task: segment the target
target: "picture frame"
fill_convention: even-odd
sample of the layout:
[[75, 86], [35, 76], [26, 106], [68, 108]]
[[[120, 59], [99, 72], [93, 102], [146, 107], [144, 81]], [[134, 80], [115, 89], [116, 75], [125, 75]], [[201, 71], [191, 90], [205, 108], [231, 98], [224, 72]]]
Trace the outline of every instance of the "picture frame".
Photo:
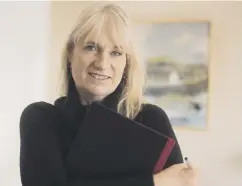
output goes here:
[[210, 62], [211, 26], [211, 22], [208, 20], [192, 20], [188, 21], [146, 22], [137, 22], [135, 27], [139, 32], [140, 44], [142, 53], [141, 58], [146, 74], [146, 79], [144, 93], [144, 97], [147, 102], [157, 105], [165, 111], [173, 127], [177, 128], [199, 130], [206, 130], [208, 127], [209, 92], [210, 92], [209, 84], [210, 70]]

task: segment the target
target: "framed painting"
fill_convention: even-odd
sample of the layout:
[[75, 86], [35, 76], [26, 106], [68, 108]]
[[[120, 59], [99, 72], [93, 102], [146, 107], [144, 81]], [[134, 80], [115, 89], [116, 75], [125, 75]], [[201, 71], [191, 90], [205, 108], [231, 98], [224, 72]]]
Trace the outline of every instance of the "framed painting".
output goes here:
[[140, 24], [140, 22], [137, 26], [142, 37], [142, 58], [146, 70], [147, 80], [145, 85], [144, 96], [147, 101], [151, 103], [159, 106], [165, 111], [169, 118], [172, 126], [179, 128], [185, 128], [203, 130], [207, 128], [208, 101], [209, 89], [209, 59], [210, 27], [210, 23], [206, 21], [192, 22], [170, 22], [166, 23]]

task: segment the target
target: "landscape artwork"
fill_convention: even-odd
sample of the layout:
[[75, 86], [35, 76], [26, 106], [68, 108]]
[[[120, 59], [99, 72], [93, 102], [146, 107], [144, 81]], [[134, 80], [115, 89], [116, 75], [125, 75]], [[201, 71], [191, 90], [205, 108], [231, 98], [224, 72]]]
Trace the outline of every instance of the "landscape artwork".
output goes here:
[[194, 129], [199, 129], [203, 130], [207, 128], [208, 101], [209, 91], [208, 87], [209, 79], [209, 43], [210, 39], [209, 35], [210, 31], [210, 26], [209, 22], [187, 22], [183, 23], [178, 22], [176, 23], [159, 23], [146, 25], [146, 24], [138, 25], [139, 29], [144, 31], [142, 44], [143, 46], [143, 60], [147, 74], [147, 80], [145, 86], [144, 96], [147, 101], [160, 107], [165, 111], [169, 118], [172, 126]]

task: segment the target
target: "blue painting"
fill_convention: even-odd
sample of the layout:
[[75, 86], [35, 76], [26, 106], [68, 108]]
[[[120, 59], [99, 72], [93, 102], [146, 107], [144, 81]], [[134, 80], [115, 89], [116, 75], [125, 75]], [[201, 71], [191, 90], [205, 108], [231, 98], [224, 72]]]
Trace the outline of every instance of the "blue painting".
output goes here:
[[209, 22], [186, 22], [184, 23], [177, 23], [143, 24], [139, 25], [139, 30], [146, 30], [142, 41], [143, 49], [143, 60], [147, 75], [147, 80], [145, 86], [144, 95], [146, 100], [161, 107], [167, 114], [171, 122], [174, 127], [182, 127], [196, 129], [206, 129], [207, 125], [208, 94], [209, 70], [209, 40], [210, 26]]

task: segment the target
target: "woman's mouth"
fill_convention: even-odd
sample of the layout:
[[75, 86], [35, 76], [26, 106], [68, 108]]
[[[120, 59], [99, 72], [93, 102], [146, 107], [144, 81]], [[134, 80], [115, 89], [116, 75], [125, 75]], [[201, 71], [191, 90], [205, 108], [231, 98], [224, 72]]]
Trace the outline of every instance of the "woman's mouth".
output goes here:
[[94, 73], [88, 73], [89, 75], [98, 80], [106, 80], [110, 78], [110, 77], [105, 75]]

